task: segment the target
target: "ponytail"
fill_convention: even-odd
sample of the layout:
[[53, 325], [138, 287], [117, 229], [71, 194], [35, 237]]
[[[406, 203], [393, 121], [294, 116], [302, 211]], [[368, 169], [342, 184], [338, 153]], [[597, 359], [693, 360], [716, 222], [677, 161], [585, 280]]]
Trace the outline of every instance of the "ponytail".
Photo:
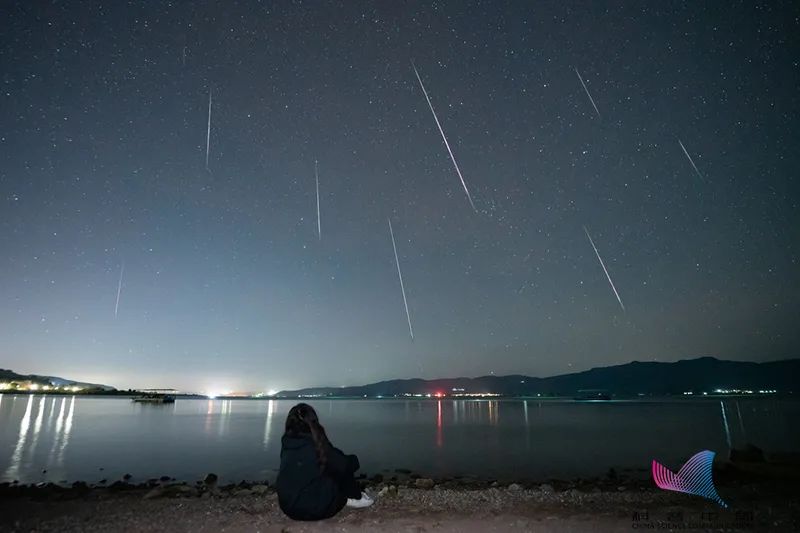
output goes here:
[[330, 445], [324, 428], [319, 422], [317, 415], [313, 408], [309, 405], [304, 403], [300, 403], [290, 409], [287, 417], [286, 426], [286, 434], [293, 436], [298, 436], [304, 433], [310, 433], [312, 439], [314, 443], [315, 448], [320, 471], [324, 472], [327, 464], [327, 449]]
[[[320, 470], [324, 472], [327, 464], [327, 449], [328, 441], [323, 427], [319, 424], [318, 420], [314, 419], [306, 423], [308, 424], [315, 447]], [[306, 421], [302, 417], [301, 420]]]

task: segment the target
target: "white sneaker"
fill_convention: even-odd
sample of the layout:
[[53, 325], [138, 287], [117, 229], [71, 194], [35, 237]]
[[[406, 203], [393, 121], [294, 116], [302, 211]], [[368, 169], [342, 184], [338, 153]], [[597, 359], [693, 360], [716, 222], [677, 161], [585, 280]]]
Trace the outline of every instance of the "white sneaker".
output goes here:
[[365, 508], [370, 506], [375, 502], [372, 498], [363, 491], [360, 499], [347, 499], [346, 506], [353, 508]]

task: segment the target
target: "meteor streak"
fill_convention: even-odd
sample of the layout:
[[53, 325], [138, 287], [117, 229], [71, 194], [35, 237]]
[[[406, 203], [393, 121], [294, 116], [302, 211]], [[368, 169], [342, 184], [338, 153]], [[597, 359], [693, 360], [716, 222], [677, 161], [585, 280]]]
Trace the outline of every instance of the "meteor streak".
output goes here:
[[445, 134], [433, 107], [430, 99], [415, 65], [413, 61], [411, 63], [425, 97], [433, 116], [447, 149], [455, 169], [459, 177], [473, 211], [477, 212], [477, 211], [465, 182]]
[[680, 139], [678, 139], [678, 141], [684, 153], [700, 179], [703, 181], [703, 177], [686, 149]]
[[592, 97], [577, 68], [575, 68], [575, 71], [585, 91], [597, 114], [598, 118], [601, 118], [600, 115], [599, 111]]
[[321, 225], [320, 210], [319, 187], [318, 165], [318, 161], [315, 159], [315, 168], [316, 190], [317, 216], [318, 218], [318, 232], [319, 238], [321, 241]]
[[407, 317], [410, 335], [412, 340], [414, 339], [413, 333], [407, 301], [402, 278], [396, 246], [391, 223], [391, 220], [387, 218], [390, 231], [397, 268], [404, 304]]
[[210, 143], [211, 120], [212, 102], [212, 93], [210, 88], [209, 90], [208, 116], [207, 134], [206, 155], [206, 170], [210, 172], [209, 165]]
[[613, 291], [623, 311], [625, 311], [624, 305], [615, 287], [607, 269], [586, 227], [584, 226], [584, 230], [591, 244], [610, 284]]
[[121, 264], [120, 275], [118, 285], [118, 289], [116, 298], [115, 309], [115, 319], [117, 318], [118, 310], [120, 299], [122, 282], [124, 270], [124, 264], [125, 263]]

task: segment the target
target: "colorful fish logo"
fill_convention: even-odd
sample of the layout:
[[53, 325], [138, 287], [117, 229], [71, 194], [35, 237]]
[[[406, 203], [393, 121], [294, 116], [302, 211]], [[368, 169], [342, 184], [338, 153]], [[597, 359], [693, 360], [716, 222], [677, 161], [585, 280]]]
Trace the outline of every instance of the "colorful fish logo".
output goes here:
[[680, 469], [676, 474], [656, 461], [652, 460], [652, 475], [655, 482], [658, 487], [665, 490], [680, 492], [696, 495], [712, 500], [724, 508], [728, 507], [717, 492], [712, 479], [712, 466], [715, 453], [708, 450], [703, 450], [691, 457]]

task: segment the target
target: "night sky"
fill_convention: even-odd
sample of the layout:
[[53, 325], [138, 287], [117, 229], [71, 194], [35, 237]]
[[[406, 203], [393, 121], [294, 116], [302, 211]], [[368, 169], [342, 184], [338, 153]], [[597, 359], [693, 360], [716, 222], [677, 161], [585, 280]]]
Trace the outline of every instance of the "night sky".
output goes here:
[[[638, 360], [668, 361], [708, 355], [726, 359], [764, 361], [797, 356], [800, 345], [800, 186], [800, 7], [794, 2], [581, 2], [346, 2], [6, 2], [0, 16], [0, 367], [127, 387], [172, 387], [195, 391], [263, 391], [307, 386], [356, 384], [391, 378], [468, 376], [516, 373], [543, 376]], [[473, 212], [412, 67], [413, 59], [473, 199]], [[391, 218], [414, 336], [411, 340], [387, 220]], [[594, 241], [625, 308], [617, 300], [583, 227]], [[316, 212], [315, 159], [319, 170], [321, 239]], [[209, 168], [206, 159], [209, 90], [212, 96]]]

